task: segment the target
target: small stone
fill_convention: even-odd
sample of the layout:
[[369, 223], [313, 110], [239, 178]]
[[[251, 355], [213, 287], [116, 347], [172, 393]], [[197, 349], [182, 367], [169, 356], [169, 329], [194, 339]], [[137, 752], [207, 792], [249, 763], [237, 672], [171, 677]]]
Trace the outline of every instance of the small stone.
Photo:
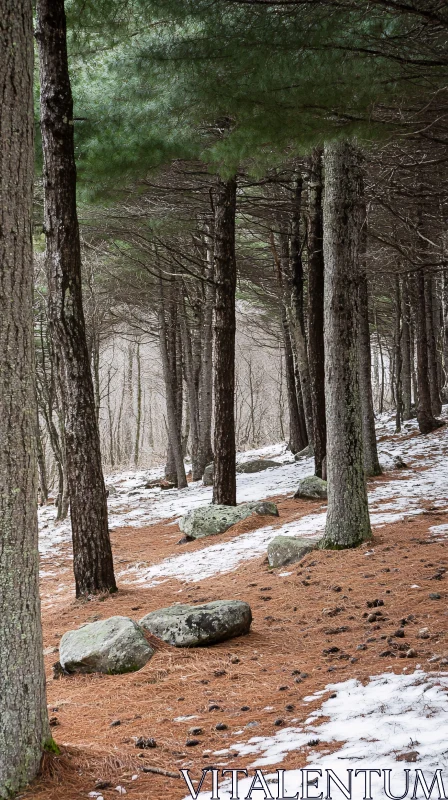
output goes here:
[[340, 650], [338, 647], [334, 646], [333, 647], [327, 648], [322, 651], [323, 654], [326, 655], [333, 654], [341, 651]]
[[384, 606], [384, 601], [381, 599], [376, 599], [372, 601], [367, 601], [367, 607], [372, 608], [382, 606]]
[[250, 707], [246, 705], [245, 705], [241, 707], [241, 711], [245, 712], [246, 711], [250, 711]]
[[288, 711], [290, 712], [294, 710], [295, 708], [296, 707], [292, 704], [287, 704], [285, 707], [286, 711]]
[[110, 724], [110, 726], [111, 728], [120, 726], [121, 724], [121, 720], [117, 719], [118, 720], [113, 720]]
[[356, 649], [362, 651], [367, 650], [367, 645], [363, 644], [359, 644]]
[[157, 747], [156, 740], [155, 742], [154, 738], [148, 738], [140, 737], [136, 740], [135, 745], [135, 747], [139, 749], [152, 749]]
[[404, 638], [405, 636], [405, 630], [402, 628], [398, 628], [393, 635], [394, 637], [399, 638]]
[[53, 716], [49, 718], [49, 721], [50, 727], [55, 727], [59, 725], [60, 724], [58, 718], [55, 716]]
[[215, 703], [211, 703], [213, 704], [210, 704], [208, 710], [209, 712], [213, 711], [217, 711], [221, 710], [221, 707]]
[[389, 650], [385, 650], [379, 654], [379, 657], [395, 657], [394, 653], [393, 652]]
[[198, 736], [203, 734], [203, 729], [200, 727], [193, 727], [188, 730], [188, 734], [192, 735], [193, 736]]
[[236, 664], [240, 663], [240, 659], [235, 655], [234, 655], [230, 657], [230, 663], [235, 664]]
[[197, 739], [192, 738], [194, 739], [187, 739], [186, 743], [185, 744], [186, 747], [192, 747], [196, 746], [200, 744], [200, 741]]
[[408, 650], [406, 654], [406, 658], [416, 658], [417, 656], [417, 652], [413, 649], [412, 648]]
[[308, 678], [308, 673], [304, 672], [302, 672], [301, 674], [300, 672], [300, 676], [303, 680], [304, 679]]
[[417, 637], [423, 639], [428, 639], [430, 638], [429, 629], [427, 628], [423, 628], [418, 632]]
[[228, 730], [228, 725], [222, 722], [219, 722], [215, 727], [216, 730], [219, 731], [223, 731]]
[[440, 600], [441, 598], [441, 597], [440, 593], [429, 593], [429, 599], [434, 600]]
[[283, 685], [278, 688], [278, 691], [285, 691], [289, 689], [289, 687], [285, 685]]
[[227, 675], [226, 670], [220, 669], [222, 670], [218, 670], [218, 669], [214, 671], [214, 676], [217, 677], [221, 677]]
[[280, 718], [279, 718], [274, 721], [274, 725], [278, 727], [284, 724], [284, 720]]

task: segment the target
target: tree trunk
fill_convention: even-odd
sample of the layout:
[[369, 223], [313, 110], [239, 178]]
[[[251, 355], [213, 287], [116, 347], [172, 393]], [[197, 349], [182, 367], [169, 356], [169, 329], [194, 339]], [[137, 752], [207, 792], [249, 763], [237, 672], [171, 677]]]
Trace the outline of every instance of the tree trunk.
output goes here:
[[65, 12], [63, 0], [37, 0], [37, 37], [39, 48], [41, 96], [41, 125], [44, 161], [46, 257], [50, 330], [55, 342], [65, 421], [67, 474], [70, 499], [76, 596], [116, 590], [108, 526], [106, 493], [101, 463], [100, 442], [82, 302], [80, 241], [76, 207], [76, 171], [74, 155], [73, 107], [67, 57]]
[[136, 349], [137, 384], [136, 403], [136, 428], [135, 433], [134, 456], [134, 465], [138, 466], [140, 454], [141, 425], [142, 421], [142, 392], [141, 369], [141, 365], [140, 344], [138, 341]]
[[417, 382], [418, 392], [417, 419], [421, 433], [426, 434], [439, 427], [439, 422], [434, 416], [432, 411], [428, 364], [428, 349], [426, 316], [427, 312], [425, 298], [425, 282], [423, 270], [419, 269], [415, 274], [414, 281], [414, 296], [416, 327], [417, 355]]
[[309, 160], [308, 201], [309, 222], [308, 227], [308, 348], [311, 402], [313, 414], [313, 433], [315, 468], [315, 474], [322, 478], [326, 478], [326, 431], [325, 408], [324, 326], [324, 267], [323, 248], [322, 181], [322, 149], [316, 148]]
[[295, 179], [291, 233], [290, 262], [289, 258], [287, 234], [283, 231], [280, 236], [281, 248], [281, 262], [284, 279], [287, 283], [290, 294], [290, 329], [295, 341], [295, 352], [300, 380], [307, 432], [308, 441], [313, 446], [314, 433], [313, 410], [311, 396], [309, 364], [308, 357], [304, 315], [303, 284], [304, 283], [300, 229], [300, 221], [302, 190], [302, 179], [299, 174]]
[[[203, 288], [204, 302], [201, 320], [201, 368], [199, 382], [199, 411], [200, 433], [200, 448], [198, 458], [202, 473], [207, 465], [213, 461], [213, 450], [211, 441], [212, 433], [213, 391], [213, 313], [215, 289], [212, 283], [206, 282]], [[206, 232], [206, 256], [207, 262], [206, 277], [211, 282], [214, 277], [213, 248], [213, 236], [208, 226]]]
[[434, 282], [432, 276], [428, 275], [425, 279], [425, 297], [427, 338], [428, 346], [428, 367], [432, 414], [436, 417], [441, 414], [442, 406], [440, 398], [437, 352], [437, 347], [436, 343], [437, 337], [435, 328], [434, 299]]
[[50, 738], [45, 692], [45, 680], [39, 594], [37, 511], [36, 411], [33, 317], [32, 203], [33, 191], [33, 36], [31, 3], [26, 0], [0, 0], [0, 95], [2, 99], [0, 127], [0, 349], [2, 356], [0, 375], [0, 720], [0, 798], [11, 798], [37, 775], [44, 749]]
[[[177, 486], [180, 490], [187, 487], [187, 482], [182, 449], [181, 420], [179, 420], [178, 407], [179, 393], [177, 389], [177, 381], [173, 379], [173, 366], [176, 373], [176, 351], [172, 352], [173, 342], [176, 347], [176, 325], [174, 325], [174, 332], [169, 330], [165, 319], [166, 309], [164, 298], [164, 290], [162, 277], [160, 275], [159, 280], [160, 293], [159, 314], [159, 338], [161, 357], [165, 388], [169, 443], [168, 448], [168, 461], [165, 473], [167, 479], [170, 459], [173, 461]], [[171, 327], [173, 327], [173, 319], [171, 314]]]
[[300, 452], [307, 445], [302, 435], [296, 389], [294, 366], [294, 361], [287, 315], [284, 305], [282, 305], [282, 323], [284, 347], [287, 396], [289, 415], [289, 449], [294, 453]]
[[402, 381], [401, 379], [403, 408], [402, 414], [403, 420], [409, 420], [412, 416], [411, 408], [412, 402], [412, 387], [411, 378], [412, 374], [411, 363], [410, 313], [408, 277], [404, 276], [402, 281], [401, 302], [401, 317], [402, 321], [401, 336], [401, 343]]
[[442, 390], [442, 395], [444, 402], [448, 402], [448, 270], [443, 270], [442, 279], [442, 302], [443, 334], [443, 370], [444, 380]]
[[402, 354], [401, 341], [402, 333], [401, 310], [402, 305], [401, 298], [400, 278], [396, 274], [395, 279], [395, 351], [396, 373], [395, 384], [396, 382], [396, 432], [400, 432], [403, 413], [402, 378]]
[[215, 228], [214, 273], [216, 290], [215, 299], [214, 328], [214, 474], [213, 503], [233, 506], [236, 505], [236, 457], [234, 395], [235, 391], [235, 339], [236, 327], [235, 304], [236, 282], [235, 231], [236, 196], [236, 180], [233, 178], [226, 181], [219, 179], [215, 199]]
[[[375, 476], [380, 475], [382, 471], [379, 462], [377, 449], [371, 375], [371, 353], [368, 308], [368, 285], [365, 271], [361, 271], [359, 278], [359, 383], [362, 417], [362, 430], [364, 471], [367, 476]], [[364, 230], [360, 237], [365, 238]], [[365, 244], [362, 244], [362, 250], [365, 251]], [[363, 262], [365, 256], [363, 251], [362, 258]]]
[[325, 273], [324, 318], [325, 364], [325, 392], [327, 427], [328, 508], [326, 528], [321, 547], [339, 549], [355, 546], [370, 538], [371, 534], [363, 460], [362, 429], [362, 415], [359, 386], [358, 345], [359, 296], [358, 291], [360, 235], [363, 220], [362, 185], [359, 157], [353, 146], [346, 142], [335, 142], [325, 146], [326, 187], [324, 209], [324, 249]]

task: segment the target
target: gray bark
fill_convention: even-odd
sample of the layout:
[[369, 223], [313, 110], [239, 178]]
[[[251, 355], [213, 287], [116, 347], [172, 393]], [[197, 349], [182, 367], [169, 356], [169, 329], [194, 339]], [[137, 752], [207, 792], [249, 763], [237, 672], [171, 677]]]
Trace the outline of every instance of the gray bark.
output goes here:
[[325, 273], [324, 307], [325, 377], [325, 391], [327, 430], [327, 455], [328, 509], [325, 533], [321, 545], [325, 548], [341, 549], [355, 546], [370, 538], [371, 534], [363, 460], [362, 425], [358, 361], [358, 292], [360, 233], [362, 221], [361, 180], [359, 157], [354, 147], [347, 142], [335, 142], [325, 146], [326, 187], [324, 209], [324, 251]]
[[33, 165], [33, 49], [32, 6], [28, 0], [0, 0], [0, 95], [2, 99], [0, 126], [0, 349], [2, 356], [0, 380], [0, 798], [10, 798], [36, 776], [44, 749], [50, 738], [46, 703], [38, 579], [36, 426], [36, 400], [33, 319], [32, 205]]
[[401, 316], [402, 320], [401, 339], [402, 381], [403, 420], [410, 420], [412, 415], [411, 409], [412, 401], [412, 376], [411, 353], [410, 307], [409, 300], [408, 278], [405, 275], [402, 282], [401, 303]]
[[359, 382], [362, 416], [363, 457], [365, 475], [370, 476], [380, 475], [382, 471], [379, 463], [376, 439], [375, 420], [373, 402], [371, 374], [371, 356], [370, 335], [368, 311], [368, 286], [366, 272], [361, 272], [359, 279]]

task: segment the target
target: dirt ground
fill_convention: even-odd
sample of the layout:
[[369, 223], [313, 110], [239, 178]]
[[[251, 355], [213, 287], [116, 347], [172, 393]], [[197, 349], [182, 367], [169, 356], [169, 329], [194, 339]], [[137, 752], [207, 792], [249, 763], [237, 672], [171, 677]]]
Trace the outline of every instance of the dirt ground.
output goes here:
[[[448, 565], [448, 543], [429, 534], [428, 527], [448, 522], [448, 516], [428, 506], [423, 514], [377, 529], [371, 543], [349, 552], [312, 552], [300, 563], [273, 572], [264, 557], [243, 563], [236, 571], [188, 585], [173, 579], [151, 588], [121, 583], [118, 595], [83, 602], [74, 600], [73, 587], [65, 588], [71, 572], [64, 573], [62, 592], [55, 576], [42, 580], [44, 640], [48, 685], [48, 698], [53, 735], [61, 749], [61, 756], [46, 756], [42, 774], [21, 797], [36, 800], [78, 800], [97, 790], [107, 800], [120, 796], [114, 787], [123, 786], [130, 800], [180, 800], [188, 794], [186, 786], [176, 774], [180, 767], [189, 767], [195, 776], [205, 765], [245, 767], [254, 760], [232, 752], [232, 742], [275, 733], [294, 718], [299, 726], [308, 716], [313, 705], [302, 699], [328, 684], [354, 677], [363, 681], [387, 669], [413, 671], [418, 663], [427, 671], [445, 667], [427, 661], [435, 655], [448, 658], [446, 586]], [[253, 622], [250, 634], [206, 649], [180, 650], [153, 639], [158, 651], [140, 672], [122, 676], [90, 675], [53, 678], [52, 664], [58, 660], [57, 646], [63, 633], [83, 623], [122, 614], [138, 620], [152, 610], [178, 602], [202, 603], [217, 599], [243, 599], [252, 605]], [[112, 535], [116, 566], [121, 569], [138, 561], [155, 563], [170, 555], [216, 544], [217, 538], [178, 546], [179, 530], [167, 521], [149, 527], [116, 529]], [[322, 504], [282, 498], [278, 500], [280, 524], [318, 509]], [[272, 522], [272, 518], [247, 519], [219, 538], [225, 540]], [[280, 765], [287, 768], [304, 766], [310, 747], [289, 754]], [[375, 622], [367, 621], [368, 602], [383, 599], [382, 617]], [[154, 738], [157, 747], [140, 751], [135, 745], [137, 737]], [[72, 569], [69, 558], [59, 553], [51, 567]], [[172, 775], [143, 773], [144, 766], [160, 768]], [[405, 637], [388, 640], [401, 625], [404, 619]], [[417, 638], [419, 629], [429, 627], [430, 639]], [[230, 749], [226, 755], [212, 755], [220, 749]], [[440, 593], [440, 599], [429, 599], [429, 593]], [[200, 734], [190, 734], [191, 727], [202, 729]], [[188, 739], [197, 739], [196, 746], [186, 745]], [[217, 723], [225, 723], [225, 730], [216, 730]], [[314, 748], [329, 748], [324, 741]]]

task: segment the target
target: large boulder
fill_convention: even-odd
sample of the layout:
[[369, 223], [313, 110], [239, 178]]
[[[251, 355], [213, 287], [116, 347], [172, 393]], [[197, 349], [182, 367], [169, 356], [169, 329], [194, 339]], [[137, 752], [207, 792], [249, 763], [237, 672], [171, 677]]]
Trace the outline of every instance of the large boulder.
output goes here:
[[308, 553], [316, 548], [317, 544], [307, 539], [280, 535], [272, 539], [268, 546], [268, 560], [270, 567], [279, 567], [299, 561]]
[[63, 669], [67, 672], [119, 674], [136, 671], [142, 668], [154, 654], [154, 650], [148, 643], [141, 628], [130, 618], [119, 616], [115, 616], [108, 619], [86, 624], [75, 630], [69, 631], [63, 635], [60, 644], [60, 663]]
[[327, 499], [327, 482], [313, 475], [314, 476], [307, 476], [300, 481], [299, 486], [294, 496], [295, 498], [312, 499]]
[[214, 464], [213, 462], [211, 463], [205, 467], [203, 475], [203, 485], [206, 486], [213, 486], [214, 474]]
[[274, 461], [265, 459], [257, 459], [255, 460], [249, 461], [241, 463], [236, 466], [236, 472], [242, 474], [250, 474], [281, 466], [279, 462]]
[[221, 600], [194, 606], [179, 604], [152, 612], [140, 620], [140, 625], [154, 635], [166, 642], [177, 647], [194, 647], [210, 645], [245, 634], [249, 632], [252, 619], [251, 607], [245, 602], [234, 600]]
[[179, 527], [188, 539], [197, 539], [224, 532], [238, 522], [254, 514], [278, 516], [277, 506], [273, 502], [261, 501], [241, 504], [237, 506], [211, 505], [200, 507], [189, 512], [179, 520]]

